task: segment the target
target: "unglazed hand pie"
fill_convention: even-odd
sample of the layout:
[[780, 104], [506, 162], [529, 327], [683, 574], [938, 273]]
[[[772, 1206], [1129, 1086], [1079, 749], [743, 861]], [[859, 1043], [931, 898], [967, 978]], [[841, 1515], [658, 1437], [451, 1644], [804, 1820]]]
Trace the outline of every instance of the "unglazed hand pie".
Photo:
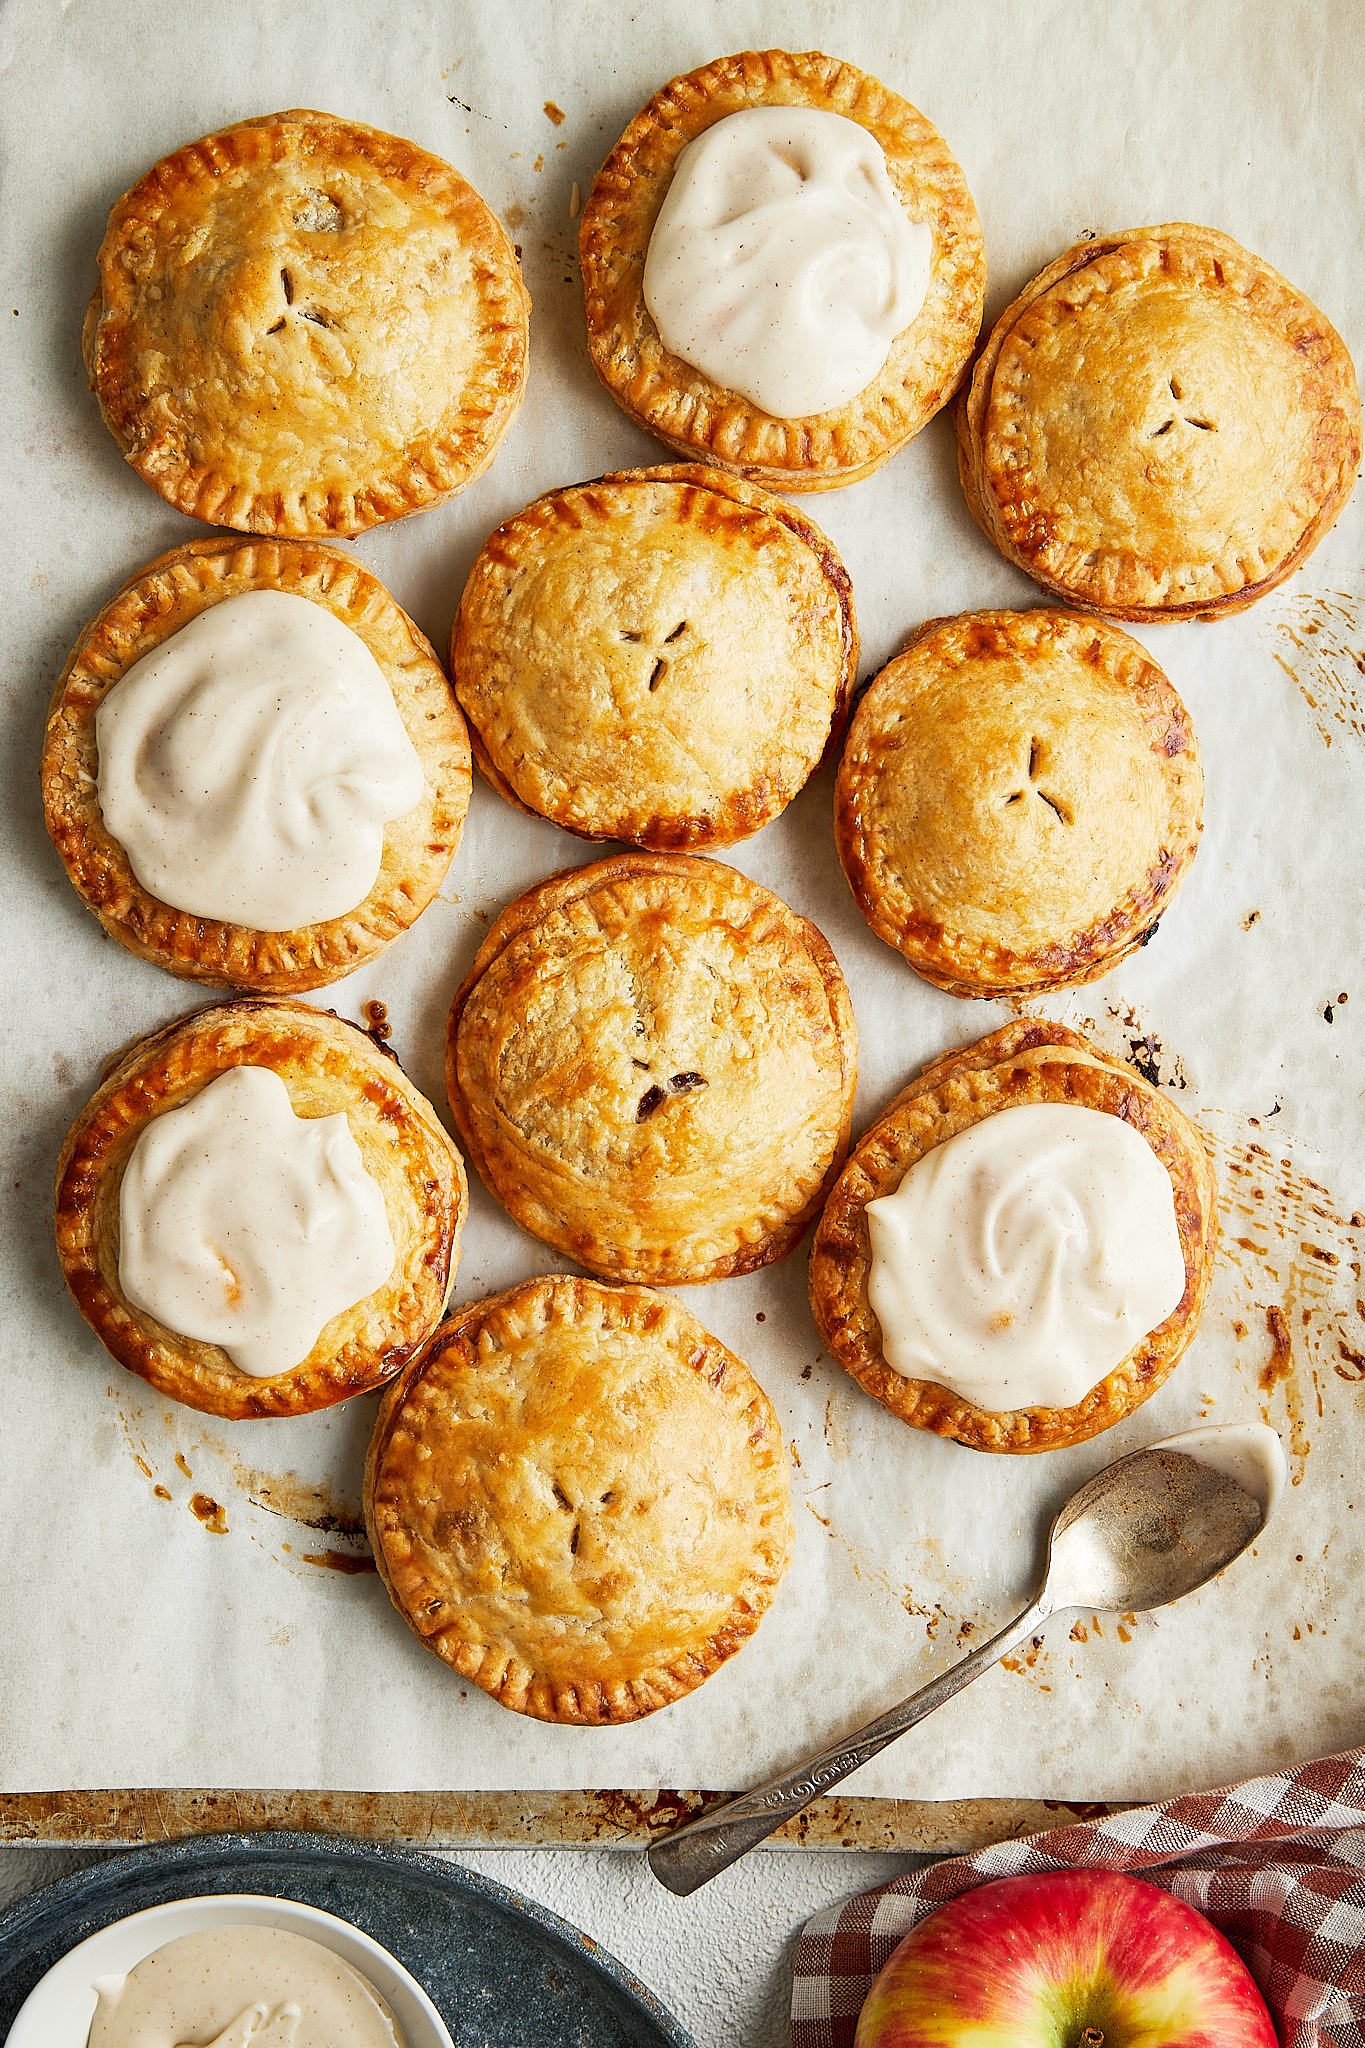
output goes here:
[[1201, 831], [1203, 778], [1194, 732], [1180, 696], [1137, 640], [1101, 619], [1043, 609], [1023, 613], [987, 612], [929, 621], [869, 686], [852, 718], [836, 785], [835, 835], [846, 876], [868, 923], [926, 979], [957, 996], [1033, 995], [1092, 980], [1149, 938], [1195, 856]]
[[[632, 420], [683, 456], [719, 463], [758, 483], [788, 491], [839, 487], [870, 474], [911, 438], [952, 396], [976, 341], [985, 293], [984, 245], [979, 221], [961, 171], [938, 133], [914, 107], [853, 66], [820, 54], [772, 50], [724, 57], [666, 85], [636, 116], [600, 171], [583, 212], [580, 247], [590, 348], [599, 377]], [[889, 199], [927, 248], [922, 304], [890, 343], [880, 369], [850, 397], [798, 415], [769, 409], [736, 387], [744, 372], [719, 379], [665, 344], [646, 299], [646, 262], [684, 150], [720, 123], [757, 109], [837, 117], [863, 131], [854, 148], [875, 144], [871, 166], [855, 161], [821, 198], [862, 230], [876, 204], [872, 177], [889, 179]], [[756, 227], [771, 219], [774, 204], [796, 209], [800, 221], [774, 232], [798, 267], [783, 299], [811, 302], [821, 286], [821, 268], [840, 254], [811, 229], [820, 151], [802, 133], [763, 139], [755, 174], [723, 164], [709, 174], [713, 229], [697, 280], [710, 288], [743, 257], [732, 232], [734, 207], [748, 207]], [[869, 273], [882, 277], [892, 258], [874, 227], [871, 249], [855, 254], [830, 295], [830, 330], [801, 337], [818, 372], [844, 348], [840, 325]], [[793, 346], [779, 326], [767, 368], [782, 381]], [[743, 300], [709, 323], [710, 337], [751, 317]], [[763, 274], [754, 286], [765, 307], [773, 302], [773, 283]], [[763, 350], [767, 313], [754, 326], [752, 352]], [[685, 309], [691, 294], [677, 288], [672, 295]]]
[[[62, 674], [49, 715], [41, 768], [47, 826], [77, 891], [108, 932], [132, 952], [177, 974], [209, 984], [291, 995], [351, 973], [407, 928], [434, 897], [454, 857], [469, 799], [472, 768], [464, 723], [435, 652], [372, 574], [335, 548], [311, 541], [242, 541], [224, 538], [193, 542], [160, 559], [129, 582], [84, 632]], [[245, 851], [259, 849], [271, 828], [281, 841], [283, 904], [268, 929], [204, 913], [202, 901], [170, 903], [143, 884], [101, 810], [98, 718], [134, 664], [172, 650], [173, 637], [229, 601], [264, 592], [305, 600], [357, 637], [361, 655], [379, 665], [375, 684], [415, 756], [417, 802], [375, 831], [377, 872], [354, 906], [309, 923], [290, 912], [291, 888], [314, 882], [312, 850], [323, 821], [344, 851], [351, 834], [340, 794], [370, 768], [352, 710], [327, 672], [288, 725], [254, 731], [250, 750], [228, 757], [215, 790]], [[186, 787], [158, 791], [181, 820], [181, 858], [192, 860], [210, 811], [208, 781], [192, 774]], [[184, 695], [181, 755], [205, 726], [205, 683], [215, 673], [211, 649]], [[269, 679], [255, 658], [221, 683], [228, 701]], [[317, 736], [322, 712], [337, 723], [340, 754], [317, 756]], [[178, 772], [194, 767], [171, 748], [169, 760]], [[149, 772], [146, 748], [136, 764], [140, 786]], [[233, 869], [229, 840], [223, 863]]]
[[[422, 1347], [441, 1318], [454, 1276], [468, 1195], [460, 1156], [431, 1109], [391, 1057], [357, 1027], [303, 1004], [244, 997], [185, 1017], [116, 1056], [108, 1076], [68, 1134], [56, 1170], [56, 1236], [62, 1267], [78, 1308], [114, 1358], [168, 1396], [205, 1412], [238, 1419], [294, 1415], [326, 1407], [388, 1380]], [[321, 1243], [321, 1298], [341, 1302], [296, 1362], [272, 1372], [281, 1319], [293, 1315]], [[223, 1341], [172, 1328], [129, 1295], [142, 1301], [194, 1298], [194, 1319]], [[385, 1224], [391, 1249], [386, 1280], [356, 1256], [356, 1238], [383, 1245]], [[287, 1098], [260, 1123], [242, 1096], [279, 1097], [281, 1082]], [[328, 1238], [340, 1209], [354, 1211], [354, 1226]], [[216, 1160], [204, 1131], [225, 1134]], [[253, 1138], [245, 1153], [239, 1143], [244, 1122]]]
[[580, 835], [675, 851], [727, 845], [754, 832], [780, 812], [813, 772], [842, 721], [858, 649], [849, 578], [826, 536], [782, 500], [715, 469], [682, 466], [619, 473], [543, 497], [492, 534], [473, 566], [451, 638], [451, 671], [483, 775], [509, 800]]
[[1216, 230], [1176, 223], [1077, 244], [1039, 274], [997, 321], [955, 410], [961, 475], [971, 512], [999, 551], [1055, 596], [1131, 621], [1217, 615], [1241, 609], [1293, 573], [1330, 528], [1350, 495], [1362, 449], [1354, 366], [1340, 338], [1322, 314], [1271, 267]]
[[792, 1542], [784, 1451], [773, 1407], [746, 1367], [674, 1299], [637, 1287], [610, 1288], [577, 1278], [536, 1279], [458, 1312], [384, 1396], [364, 1474], [365, 1513], [376, 1563], [400, 1613], [424, 1645], [507, 1707], [547, 1721], [588, 1725], [630, 1721], [678, 1699], [711, 1675], [754, 1632], [787, 1566]]
[[684, 1285], [746, 1272], [784, 1256], [818, 1211], [845, 1151], [856, 1082], [856, 1032], [849, 996], [832, 951], [818, 930], [767, 890], [719, 862], [678, 855], [631, 853], [551, 877], [512, 903], [495, 922], [451, 1008], [446, 1077], [456, 1125], [483, 1180], [521, 1226], [604, 1278]]
[[[982, 1451], [1038, 1452], [1085, 1441], [1130, 1414], [1167, 1378], [1193, 1339], [1209, 1284], [1217, 1238], [1216, 1185], [1200, 1132], [1166, 1096], [1062, 1026], [1028, 1018], [929, 1064], [854, 1147], [817, 1228], [810, 1263], [810, 1295], [816, 1322], [833, 1357], [876, 1399], [904, 1421]], [[909, 1175], [967, 1133], [976, 1139], [1011, 1112], [1011, 1128], [1030, 1129], [1027, 1113], [1045, 1105], [1080, 1117], [1086, 1146], [1096, 1117], [1121, 1121], [1124, 1151], [1136, 1135], [1165, 1172], [1160, 1198], [1185, 1279], [1176, 1304], [1082, 1395], [1063, 1406], [1036, 1403], [984, 1408], [946, 1383], [971, 1379], [988, 1349], [1002, 1381], [1025, 1386], [1038, 1369], [1013, 1370], [1009, 1350], [1018, 1323], [1019, 1352], [1044, 1334], [1056, 1292], [1072, 1290], [1077, 1321], [1098, 1324], [1097, 1305], [1121, 1298], [1129, 1277], [1121, 1269], [1127, 1248], [1103, 1238], [1104, 1193], [1064, 1164], [1033, 1180], [1015, 1163], [1008, 1184], [987, 1184], [950, 1216], [933, 1217], [934, 1254], [957, 1265], [978, 1324], [947, 1293], [962, 1355], [941, 1349], [941, 1379], [895, 1369], [887, 1357], [892, 1343], [868, 1297], [877, 1254], [867, 1208], [898, 1194]], [[915, 1261], [930, 1258], [927, 1228], [903, 1257], [913, 1287]], [[1141, 1245], [1160, 1244], [1160, 1215]], [[1057, 1146], [1055, 1117], [1045, 1121], [1048, 1145]], [[1149, 1189], [1138, 1187], [1138, 1205], [1151, 1206]], [[936, 1287], [944, 1275], [921, 1276]]]
[[526, 374], [529, 303], [510, 241], [478, 195], [453, 168], [403, 139], [323, 113], [295, 110], [241, 123], [182, 148], [153, 167], [111, 210], [84, 332], [85, 363], [105, 420], [133, 468], [171, 504], [206, 521], [250, 532], [355, 534], [458, 493], [488, 465], [519, 406]]

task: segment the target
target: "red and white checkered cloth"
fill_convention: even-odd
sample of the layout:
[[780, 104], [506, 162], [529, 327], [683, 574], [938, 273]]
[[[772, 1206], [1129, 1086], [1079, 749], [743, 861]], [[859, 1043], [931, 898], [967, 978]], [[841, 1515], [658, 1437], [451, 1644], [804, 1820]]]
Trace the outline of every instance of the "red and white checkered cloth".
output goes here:
[[1297, 1766], [1284, 1772], [1000, 1844], [905, 1876], [812, 1918], [798, 1942], [792, 2007], [791, 2048], [851, 2048], [858, 2014], [874, 1979], [901, 1938], [936, 1906], [990, 1879], [1062, 1868], [1090, 1867], [1138, 1873], [1204, 1913], [1230, 1940], [1250, 1969], [1270, 2009], [1283, 2048], [1365, 2048], [1365, 1754], [1365, 1747]]

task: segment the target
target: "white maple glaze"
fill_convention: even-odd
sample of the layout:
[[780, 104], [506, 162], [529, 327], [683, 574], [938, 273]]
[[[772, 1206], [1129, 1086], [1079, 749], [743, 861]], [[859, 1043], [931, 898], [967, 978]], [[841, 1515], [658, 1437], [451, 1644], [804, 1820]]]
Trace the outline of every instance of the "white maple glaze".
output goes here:
[[212, 2048], [407, 2048], [402, 2032], [378, 1993], [346, 1962], [316, 1942], [282, 1929], [261, 1925], [241, 1924], [208, 1927], [179, 1937], [147, 1956], [125, 1975], [96, 1979], [97, 2004], [87, 2048], [187, 2048], [190, 2043], [207, 2043]]
[[1141, 1136], [1120, 1118], [1073, 1104], [1031, 1104], [1005, 1109], [935, 1147], [909, 1169], [895, 1193], [867, 1204], [873, 1257], [868, 1291], [888, 1365], [906, 1376], [934, 1381], [988, 1412], [1074, 1405], [1175, 1309], [1184, 1293], [1185, 1271], [1169, 1175]]
[[816, 414], [848, 403], [880, 374], [894, 339], [918, 314], [928, 291], [933, 229], [908, 218], [891, 183], [881, 145], [860, 124], [828, 111], [777, 106], [746, 109], [715, 123], [681, 151], [646, 254], [644, 300], [668, 350], [772, 414], [786, 419]]
[[424, 774], [381, 669], [363, 640], [326, 607], [294, 593], [264, 590], [241, 593], [210, 606], [124, 673], [97, 710], [98, 796], [106, 828], [124, 848], [136, 878], [151, 895], [181, 911], [262, 931], [286, 931], [346, 914], [366, 899], [380, 871], [385, 824], [410, 812], [423, 796]]
[[214, 1080], [187, 1104], [153, 1119], [140, 1136], [128, 1162], [120, 1192], [119, 1282], [129, 1301], [181, 1336], [221, 1345], [240, 1371], [262, 1378], [288, 1371], [305, 1359], [326, 1323], [382, 1285], [394, 1271], [395, 1253], [381, 1190], [366, 1170], [344, 1113], [309, 1119], [295, 1117], [283, 1080], [270, 1070], [240, 1066]]

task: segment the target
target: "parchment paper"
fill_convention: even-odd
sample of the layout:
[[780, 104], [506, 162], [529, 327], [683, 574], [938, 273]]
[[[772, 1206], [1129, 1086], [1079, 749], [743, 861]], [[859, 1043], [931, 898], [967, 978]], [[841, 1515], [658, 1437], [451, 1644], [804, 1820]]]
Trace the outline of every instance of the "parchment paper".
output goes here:
[[[67, 1299], [51, 1243], [50, 1180], [60, 1141], [114, 1047], [197, 1005], [203, 996], [108, 942], [74, 895], [44, 835], [35, 774], [48, 695], [76, 633], [131, 572], [198, 531], [127, 470], [85, 387], [78, 337], [108, 205], [160, 155], [233, 119], [305, 104], [405, 134], [459, 166], [519, 240], [534, 306], [528, 402], [491, 471], [457, 501], [354, 544], [440, 648], [473, 556], [492, 527], [543, 489], [661, 456], [596, 385], [583, 337], [574, 205], [633, 112], [669, 76], [742, 46], [823, 47], [877, 74], [929, 114], [962, 162], [987, 230], [991, 318], [1040, 266], [1082, 234], [1182, 218], [1223, 228], [1273, 263], [1326, 309], [1358, 356], [1362, 330], [1361, 16], [1353, 0], [1150, 0], [1142, 8], [1027, 0], [857, 4], [415, 4], [400, 0], [198, 0], [195, 6], [8, 0], [1, 12], [4, 502], [5, 1159], [0, 1784], [13, 1791], [110, 1785], [528, 1789], [747, 1784], [884, 1708], [1018, 1610], [1033, 1589], [1049, 1515], [1081, 1479], [1118, 1454], [1204, 1420], [1271, 1419], [1289, 1449], [1293, 1484], [1266, 1537], [1213, 1588], [1155, 1619], [1054, 1624], [1030, 1656], [995, 1671], [851, 1782], [866, 1794], [1145, 1799], [1341, 1747], [1361, 1736], [1359, 1430], [1365, 1393], [1359, 1250], [1365, 977], [1361, 971], [1363, 493], [1297, 579], [1242, 618], [1141, 632], [1191, 707], [1207, 767], [1206, 832], [1198, 863], [1154, 942], [1098, 985], [1036, 1006], [1136, 1061], [1198, 1119], [1218, 1156], [1225, 1244], [1199, 1339], [1169, 1384], [1125, 1425], [1069, 1454], [992, 1459], [907, 1429], [870, 1402], [823, 1354], [805, 1303], [805, 1248], [763, 1274], [685, 1293], [700, 1318], [748, 1361], [777, 1404], [790, 1445], [797, 1556], [757, 1637], [696, 1695], [626, 1731], [554, 1730], [510, 1714], [451, 1676], [408, 1635], [375, 1576], [355, 1571], [360, 1469], [375, 1397], [303, 1422], [230, 1426], [171, 1405], [108, 1360]], [[805, 503], [845, 556], [871, 674], [925, 616], [1038, 598], [991, 550], [966, 514], [944, 418], [870, 481]], [[833, 853], [828, 771], [733, 861], [818, 922], [844, 966], [861, 1028], [860, 1130], [923, 1060], [1006, 1022], [1008, 1008], [938, 995], [865, 929]], [[480, 785], [445, 893], [379, 965], [315, 998], [353, 1017], [381, 998], [405, 1067], [444, 1113], [441, 1053], [446, 1008], [492, 915], [523, 887], [594, 849], [515, 814]], [[475, 1184], [457, 1301], [556, 1266]]]

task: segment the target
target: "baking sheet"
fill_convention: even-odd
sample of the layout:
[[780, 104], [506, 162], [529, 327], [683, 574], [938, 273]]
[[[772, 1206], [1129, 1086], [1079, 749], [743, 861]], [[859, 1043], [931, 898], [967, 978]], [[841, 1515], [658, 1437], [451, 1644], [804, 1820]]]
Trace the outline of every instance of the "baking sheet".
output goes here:
[[[229, 1425], [168, 1404], [108, 1360], [67, 1299], [50, 1238], [50, 1181], [58, 1146], [113, 1047], [195, 1006], [201, 996], [107, 941], [75, 898], [43, 833], [35, 772], [48, 693], [81, 626], [138, 566], [203, 529], [164, 506], [123, 464], [83, 380], [78, 332], [108, 205], [159, 155], [225, 122], [289, 105], [317, 105], [411, 137], [466, 173], [519, 241], [534, 306], [528, 401], [492, 469], [459, 500], [353, 544], [439, 647], [481, 540], [540, 490], [660, 455], [595, 384], [583, 337], [573, 207], [631, 114], [667, 77], [740, 46], [825, 47], [884, 78], [937, 122], [962, 164], [986, 226], [991, 318], [1042, 264], [1080, 235], [1181, 217], [1221, 227], [1276, 265], [1326, 310], [1358, 357], [1364, 324], [1357, 87], [1363, 33], [1353, 4], [1226, 8], [1212, 0], [1129, 9], [1020, 0], [884, 5], [577, 6], [230, 0], [162, 10], [106, 0], [8, 0], [0, 14], [0, 253], [6, 285], [0, 395], [13, 483], [4, 503], [5, 803], [0, 829], [9, 922], [0, 1512], [7, 1564], [0, 1646], [0, 1785], [13, 1791], [126, 1785], [488, 1790], [748, 1784], [881, 1710], [1019, 1609], [1034, 1587], [1048, 1517], [1080, 1480], [1116, 1455], [1204, 1420], [1269, 1419], [1284, 1435], [1294, 1485], [1265, 1539], [1207, 1593], [1155, 1618], [1061, 1623], [851, 1780], [851, 1791], [902, 1797], [1152, 1798], [1361, 1739], [1362, 1657], [1353, 1618], [1362, 1560], [1359, 1431], [1365, 1397], [1365, 1311], [1360, 1310], [1365, 983], [1361, 970], [1365, 493], [1293, 582], [1239, 619], [1140, 631], [1191, 707], [1207, 766], [1206, 837], [1192, 876], [1153, 943], [1091, 988], [1032, 1005], [1135, 1061], [1200, 1121], [1219, 1163], [1225, 1243], [1199, 1339], [1169, 1384], [1127, 1423], [1087, 1446], [1036, 1460], [991, 1459], [907, 1430], [865, 1398], [824, 1355], [805, 1304], [805, 1248], [773, 1269], [683, 1296], [752, 1367], [776, 1403], [791, 1448], [796, 1560], [756, 1639], [697, 1694], [628, 1730], [563, 1730], [521, 1720], [448, 1675], [399, 1624], [357, 1541], [360, 1470], [376, 1397], [301, 1422]], [[924, 617], [1038, 597], [984, 542], [961, 501], [951, 430], [941, 418], [872, 480], [804, 502], [845, 557], [870, 675]], [[765, 832], [727, 856], [821, 925], [849, 978], [861, 1035], [860, 1129], [924, 1060], [1006, 1022], [1008, 1005], [957, 1002], [924, 985], [861, 924], [833, 853], [828, 770]], [[524, 886], [594, 850], [511, 811], [480, 785], [444, 894], [379, 964], [314, 998], [353, 1017], [382, 999], [406, 1068], [441, 1110], [445, 1011], [492, 916]], [[476, 1184], [455, 1299], [473, 1298], [560, 1263], [519, 1232]]]

